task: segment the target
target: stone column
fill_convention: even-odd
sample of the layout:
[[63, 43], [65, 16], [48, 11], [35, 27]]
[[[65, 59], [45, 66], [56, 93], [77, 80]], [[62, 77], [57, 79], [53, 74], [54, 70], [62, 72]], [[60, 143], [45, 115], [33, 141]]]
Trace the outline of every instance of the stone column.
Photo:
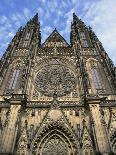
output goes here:
[[100, 109], [99, 105], [101, 101], [100, 102], [100, 98], [95, 98], [93, 99], [88, 99], [88, 102], [90, 109], [91, 114], [93, 118], [94, 124], [93, 124], [95, 132], [93, 133], [97, 135], [94, 135], [94, 137], [96, 137], [98, 149], [101, 154], [102, 152], [102, 155], [108, 155], [111, 151], [110, 145], [109, 143], [108, 136], [106, 132], [106, 131], [105, 127], [106, 128], [103, 123], [102, 118], [100, 111]]
[[11, 105], [10, 110], [9, 119], [7, 124], [5, 128], [4, 129], [3, 134], [1, 140], [0, 154], [1, 153], [7, 153], [5, 154], [9, 153], [13, 153], [14, 147], [14, 143], [16, 139], [16, 134], [17, 130], [16, 132], [17, 129], [16, 124], [18, 116], [18, 110], [20, 109], [21, 105]]

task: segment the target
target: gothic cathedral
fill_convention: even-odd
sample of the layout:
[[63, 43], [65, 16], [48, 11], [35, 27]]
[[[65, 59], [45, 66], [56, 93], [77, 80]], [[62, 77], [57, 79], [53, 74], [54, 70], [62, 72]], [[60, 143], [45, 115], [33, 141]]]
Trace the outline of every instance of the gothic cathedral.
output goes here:
[[8, 46], [0, 61], [0, 155], [116, 155], [116, 69], [111, 60], [108, 56], [101, 43], [93, 31], [91, 27], [87, 27], [84, 22], [77, 17], [74, 12], [71, 25], [70, 40], [70, 44], [62, 37], [56, 29], [55, 29], [42, 45], [41, 42], [41, 35], [40, 26], [37, 13], [25, 26], [20, 28]]

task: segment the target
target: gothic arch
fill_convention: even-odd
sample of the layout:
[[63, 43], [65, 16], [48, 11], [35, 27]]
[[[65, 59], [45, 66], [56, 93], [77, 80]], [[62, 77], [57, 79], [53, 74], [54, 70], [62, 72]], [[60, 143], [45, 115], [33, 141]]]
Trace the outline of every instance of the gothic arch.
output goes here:
[[51, 61], [54, 60], [59, 62], [57, 62], [59, 65], [66, 66], [68, 65], [68, 68], [73, 71], [76, 76], [77, 72], [76, 74], [76, 69], [75, 65], [66, 58], [57, 58], [59, 59], [53, 58], [43, 58], [39, 64], [39, 66], [37, 62], [34, 67], [34, 71], [33, 76], [34, 74], [33, 79], [34, 80], [37, 74], [37, 73], [39, 70], [47, 65], [51, 65], [52, 64]]
[[[76, 155], [80, 152], [78, 152], [79, 150], [79, 145], [80, 147], [79, 143], [73, 134], [69, 129], [66, 128], [68, 127], [64, 127], [64, 125], [60, 123], [56, 123], [56, 122], [54, 123], [50, 123], [47, 127], [47, 125], [43, 128], [42, 128], [41, 132], [38, 132], [35, 137], [31, 145], [31, 150], [33, 155], [46, 155], [43, 153], [46, 149], [47, 145], [51, 144], [49, 145], [51, 146], [55, 149], [58, 149], [56, 148], [58, 147], [51, 142], [57, 143], [59, 140], [60, 146], [58, 146], [62, 149], [60, 150], [52, 150], [52, 147], [51, 150], [51, 154], [47, 154], [50, 155], [52, 155], [53, 152], [53, 155], [54, 155], [54, 151], [58, 152], [59, 154], [57, 155], [60, 155], [60, 153], [61, 151], [62, 153], [61, 155]], [[63, 151], [63, 147], [65, 147], [64, 152]], [[66, 150], [67, 150], [67, 154], [66, 154]], [[54, 138], [55, 136], [55, 140]], [[48, 147], [47, 149], [49, 149]]]
[[[7, 73], [7, 77], [6, 75], [7, 78], [5, 82], [6, 82], [5, 87], [6, 85], [6, 91], [8, 91], [4, 93], [10, 93], [11, 91], [11, 94], [14, 88], [15, 90], [14, 86], [12, 89], [11, 85], [13, 84], [11, 84], [14, 79], [15, 84], [17, 85], [17, 84], [21, 77], [22, 71], [24, 67], [24, 63], [21, 59], [17, 59], [13, 61], [9, 66], [9, 71]], [[14, 91], [16, 91], [15, 94], [18, 90], [18, 89]], [[19, 88], [18, 86], [17, 88]]]
[[[107, 94], [105, 93], [110, 92], [110, 85], [108, 84], [108, 80], [105, 73], [102, 65], [99, 61], [93, 58], [89, 58], [86, 62], [86, 66], [89, 77], [90, 82], [92, 90], [92, 93], [97, 94], [95, 93], [102, 94]], [[104, 72], [104, 75], [103, 73]]]

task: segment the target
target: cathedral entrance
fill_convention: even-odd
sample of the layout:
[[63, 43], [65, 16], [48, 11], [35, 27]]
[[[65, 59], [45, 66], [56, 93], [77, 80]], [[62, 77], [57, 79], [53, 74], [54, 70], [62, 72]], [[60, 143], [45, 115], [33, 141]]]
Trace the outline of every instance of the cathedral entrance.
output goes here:
[[32, 147], [32, 154], [35, 155], [77, 155], [78, 153], [78, 148], [76, 146], [75, 141], [74, 143], [73, 139], [69, 139], [65, 134], [60, 131], [56, 130], [51, 131], [48, 134], [46, 130], [46, 134], [47, 133], [44, 137], [39, 139], [40, 135], [40, 133], [38, 138], [38, 135], [36, 140], [35, 138], [35, 140]]

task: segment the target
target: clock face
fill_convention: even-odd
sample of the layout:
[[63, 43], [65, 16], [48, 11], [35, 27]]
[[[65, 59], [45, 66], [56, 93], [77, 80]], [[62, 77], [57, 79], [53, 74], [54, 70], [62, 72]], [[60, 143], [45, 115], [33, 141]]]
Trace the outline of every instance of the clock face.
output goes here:
[[73, 73], [74, 72], [72, 72], [67, 68], [63, 66], [59, 65], [50, 65], [52, 66], [47, 66], [39, 71], [39, 72], [36, 77], [35, 83], [36, 87], [37, 90], [46, 96], [53, 97], [55, 94], [58, 97], [63, 96], [70, 93], [75, 87], [76, 85], [76, 79]]

